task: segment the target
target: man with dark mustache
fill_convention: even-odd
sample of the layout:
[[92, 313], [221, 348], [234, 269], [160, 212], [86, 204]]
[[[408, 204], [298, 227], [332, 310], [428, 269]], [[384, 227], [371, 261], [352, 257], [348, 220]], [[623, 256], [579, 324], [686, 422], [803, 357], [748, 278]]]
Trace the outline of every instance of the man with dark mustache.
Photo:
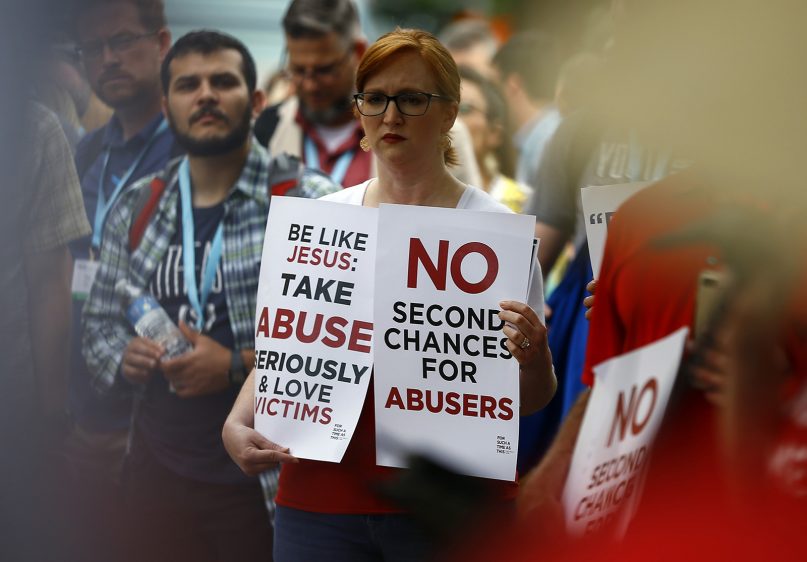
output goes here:
[[[271, 526], [258, 479], [245, 476], [228, 458], [220, 438], [222, 425], [245, 378], [254, 363], [254, 317], [261, 256], [271, 190], [279, 181], [277, 172], [286, 156], [272, 159], [251, 137], [250, 116], [262, 101], [262, 93], [256, 90], [256, 68], [250, 53], [238, 39], [213, 31], [196, 31], [181, 37], [166, 55], [161, 68], [164, 113], [178, 143], [188, 152], [186, 157], [173, 160], [159, 173], [142, 179], [121, 195], [105, 224], [98, 274], [84, 312], [84, 354], [97, 388], [134, 387], [139, 391], [125, 468], [125, 493], [134, 518], [138, 546], [144, 548], [140, 560], [266, 560], [271, 554]], [[115, 287], [122, 280], [156, 299], [193, 347], [180, 356], [168, 358], [163, 347], [154, 340], [135, 336], [123, 313]], [[296, 162], [292, 170], [296, 195], [314, 198], [338, 189], [326, 176], [302, 170]]]
[[78, 0], [74, 15], [74, 34], [88, 81], [97, 96], [115, 111], [107, 125], [87, 134], [77, 147], [76, 166], [80, 179], [84, 204], [93, 232], [72, 244], [71, 249], [76, 263], [74, 276], [70, 366], [68, 399], [74, 426], [68, 438], [66, 451], [72, 470], [72, 488], [81, 499], [83, 525], [77, 525], [76, 534], [84, 538], [78, 541], [84, 560], [105, 560], [113, 558], [118, 536], [106, 534], [118, 508], [120, 473], [127, 439], [131, 406], [131, 392], [125, 388], [101, 396], [92, 389], [91, 378], [81, 352], [81, 313], [97, 267], [103, 228], [110, 211], [121, 192], [143, 176], [164, 168], [170, 158], [182, 152], [161, 112], [160, 64], [171, 42], [162, 0]]

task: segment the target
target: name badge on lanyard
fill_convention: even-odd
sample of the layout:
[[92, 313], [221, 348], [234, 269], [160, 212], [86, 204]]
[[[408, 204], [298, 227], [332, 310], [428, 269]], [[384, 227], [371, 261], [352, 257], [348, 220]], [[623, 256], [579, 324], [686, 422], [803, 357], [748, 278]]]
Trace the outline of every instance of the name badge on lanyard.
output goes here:
[[191, 183], [188, 158], [186, 156], [179, 166], [178, 175], [182, 217], [182, 244], [183, 274], [189, 301], [196, 314], [196, 330], [201, 332], [205, 326], [204, 317], [204, 308], [208, 300], [216, 277], [216, 273], [222, 253], [223, 241], [223, 219], [219, 224], [214, 235], [209, 255], [202, 274], [201, 292], [197, 283], [195, 271], [195, 239], [192, 206]]
[[[336, 162], [330, 174], [329, 175], [334, 182], [342, 186], [346, 174], [356, 150], [351, 150], [342, 154]], [[316, 170], [321, 171], [319, 156], [315, 143], [310, 137], [305, 137], [305, 160], [308, 167]]]
[[86, 259], [77, 259], [74, 263], [71, 287], [71, 292], [74, 300], [85, 301], [88, 297], [99, 267], [99, 262]]

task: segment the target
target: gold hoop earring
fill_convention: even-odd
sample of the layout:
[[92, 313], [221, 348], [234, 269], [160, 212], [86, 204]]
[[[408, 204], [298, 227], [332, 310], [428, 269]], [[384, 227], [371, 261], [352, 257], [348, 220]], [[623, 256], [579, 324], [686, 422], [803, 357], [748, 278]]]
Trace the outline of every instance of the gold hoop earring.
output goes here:
[[448, 134], [442, 134], [439, 145], [441, 151], [445, 152], [451, 149], [452, 145], [451, 139]]
[[368, 138], [366, 136], [362, 137], [359, 144], [361, 149], [365, 152], [369, 152], [371, 147], [370, 148], [370, 143]]

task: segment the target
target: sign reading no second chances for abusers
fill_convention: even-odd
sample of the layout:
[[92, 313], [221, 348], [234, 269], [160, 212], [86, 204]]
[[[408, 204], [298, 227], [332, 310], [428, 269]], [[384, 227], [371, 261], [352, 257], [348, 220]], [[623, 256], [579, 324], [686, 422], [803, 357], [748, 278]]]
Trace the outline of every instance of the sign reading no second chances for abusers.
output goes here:
[[498, 314], [501, 300], [526, 300], [533, 251], [534, 217], [513, 214], [392, 205], [382, 205], [380, 209], [374, 308], [375, 402], [377, 461], [382, 466], [404, 467], [406, 453], [421, 452], [464, 474], [512, 481], [515, 477], [519, 421], [519, 366], [507, 349]]
[[575, 447], [563, 497], [568, 532], [575, 536], [593, 533], [605, 527], [619, 535], [623, 536], [640, 500], [651, 448], [663, 419], [680, 365], [688, 329], [682, 328], [664, 338], [646, 346], [604, 362], [594, 368], [595, 380]]

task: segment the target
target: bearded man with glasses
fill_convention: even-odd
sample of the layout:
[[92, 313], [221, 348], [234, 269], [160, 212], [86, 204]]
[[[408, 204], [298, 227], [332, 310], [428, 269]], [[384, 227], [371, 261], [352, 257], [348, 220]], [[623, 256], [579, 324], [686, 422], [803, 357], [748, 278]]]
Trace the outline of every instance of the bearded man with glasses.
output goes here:
[[360, 183], [371, 176], [372, 157], [358, 148], [363, 133], [352, 111], [353, 82], [358, 63], [367, 46], [366, 40], [362, 37], [357, 9], [353, 1], [293, 0], [284, 16], [283, 23], [288, 57], [285, 73], [293, 85], [296, 95], [281, 104], [266, 109], [255, 122], [255, 133], [258, 140], [274, 154], [285, 152], [302, 158], [308, 166], [329, 174], [336, 183], [345, 186]]
[[74, 425], [67, 441], [67, 454], [71, 468], [71, 488], [76, 494], [74, 505], [81, 506], [76, 527], [80, 552], [77, 558], [84, 560], [118, 560], [125, 527], [120, 518], [120, 476], [127, 440], [132, 400], [131, 391], [124, 385], [102, 396], [93, 389], [92, 378], [81, 352], [81, 324], [84, 304], [92, 286], [99, 261], [102, 234], [107, 217], [122, 193], [139, 179], [163, 169], [171, 158], [182, 153], [161, 111], [160, 65], [171, 43], [162, 0], [79, 0], [75, 6], [73, 31], [88, 82], [98, 98], [115, 111], [108, 123], [83, 137], [76, 150], [76, 167], [80, 181], [85, 211], [93, 230], [92, 234], [75, 241], [70, 247], [75, 261], [68, 398]]
[[[361, 150], [359, 143], [364, 134], [352, 108], [353, 85], [359, 62], [368, 45], [362, 34], [357, 9], [353, 0], [292, 0], [283, 20], [288, 58], [285, 72], [294, 87], [295, 95], [281, 104], [267, 108], [256, 120], [254, 130], [259, 142], [273, 154], [285, 152], [302, 158], [306, 165], [330, 175], [335, 182], [343, 186], [359, 184], [376, 175], [376, 164], [372, 155]], [[450, 170], [462, 181], [477, 186], [480, 182], [479, 170], [474, 157], [469, 134], [463, 124], [459, 122], [452, 131], [452, 140], [459, 157], [459, 163]]]

